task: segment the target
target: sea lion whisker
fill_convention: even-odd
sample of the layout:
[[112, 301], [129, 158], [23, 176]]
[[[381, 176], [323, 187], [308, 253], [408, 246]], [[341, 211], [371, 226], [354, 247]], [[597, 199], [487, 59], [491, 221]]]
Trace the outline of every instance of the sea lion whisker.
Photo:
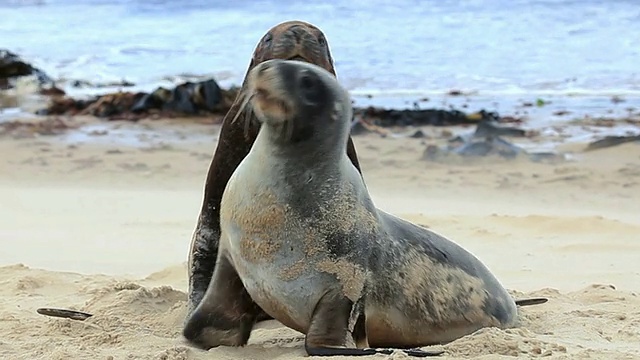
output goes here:
[[[245, 109], [244, 127], [244, 131], [245, 137], [248, 137], [250, 132], [251, 123], [254, 117], [254, 115], [253, 106], [247, 106], [246, 111]], [[253, 98], [253, 95], [251, 95], [249, 101]]]
[[234, 117], [232, 118], [231, 123], [235, 123], [240, 116], [241, 114], [245, 113], [246, 108], [248, 103], [252, 99], [253, 95], [249, 95], [246, 91], [242, 91], [238, 96], [238, 101], [240, 101], [240, 104], [236, 113]]
[[243, 130], [245, 138], [249, 138], [250, 127], [250, 123], [252, 118], [253, 112], [253, 107], [248, 105], [253, 98], [255, 94], [249, 94], [246, 92], [242, 92], [239, 99], [241, 102], [238, 108], [237, 112], [231, 121], [231, 123], [235, 123], [243, 115], [243, 120], [244, 128]]

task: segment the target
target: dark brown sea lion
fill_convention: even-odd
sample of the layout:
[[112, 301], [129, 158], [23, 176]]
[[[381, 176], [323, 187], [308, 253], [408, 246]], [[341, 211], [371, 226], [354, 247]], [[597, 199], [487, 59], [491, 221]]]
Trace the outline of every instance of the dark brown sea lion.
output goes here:
[[[246, 91], [246, 74], [241, 91], [223, 120], [216, 149], [205, 181], [203, 203], [192, 239], [188, 262], [189, 279], [188, 302], [188, 315], [196, 307], [202, 298], [210, 282], [216, 263], [220, 233], [219, 210], [223, 192], [232, 173], [248, 153], [256, 137], [260, 125], [252, 114], [242, 113], [241, 105]], [[314, 25], [300, 21], [288, 21], [276, 25], [265, 34], [255, 49], [247, 73], [257, 65], [271, 59], [293, 59], [308, 62], [322, 67], [335, 76], [333, 61], [326, 38], [322, 31]], [[350, 137], [347, 146], [347, 155], [359, 172], [360, 167], [355, 148]], [[250, 121], [232, 121], [247, 116], [251, 117]], [[264, 314], [259, 318], [268, 319], [268, 315]]]
[[425, 351], [414, 347], [447, 343], [485, 327], [509, 328], [518, 325], [517, 305], [541, 303], [544, 299], [514, 300], [487, 267], [471, 253], [441, 235], [378, 209], [372, 201], [361, 175], [346, 154], [352, 111], [349, 93], [324, 68], [305, 62], [286, 60], [270, 60], [257, 65], [247, 76], [248, 97], [244, 101], [262, 124], [252, 148], [233, 173], [222, 196], [220, 214], [221, 231], [217, 267], [204, 297], [186, 322], [183, 334], [187, 340], [205, 349], [222, 345], [241, 346], [246, 344], [259, 314], [264, 311], [285, 325], [305, 334], [305, 348], [308, 354], [325, 356], [387, 354], [398, 348], [413, 356], [440, 355], [441, 351]]

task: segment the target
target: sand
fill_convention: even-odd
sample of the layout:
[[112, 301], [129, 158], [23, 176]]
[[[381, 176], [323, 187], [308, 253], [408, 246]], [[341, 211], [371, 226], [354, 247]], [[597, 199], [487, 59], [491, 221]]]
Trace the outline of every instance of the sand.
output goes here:
[[[186, 262], [190, 239], [201, 204], [203, 182], [215, 143], [218, 127], [209, 125], [178, 126], [141, 124], [116, 127], [136, 128], [146, 134], [144, 139], [133, 144], [113, 141], [127, 138], [116, 129], [83, 137], [72, 135], [19, 139], [0, 137], [0, 359], [304, 359], [303, 336], [272, 321], [257, 326], [246, 348], [221, 347], [205, 352], [188, 347], [179, 336], [186, 306]], [[497, 359], [545, 357], [551, 359], [640, 359], [640, 145], [630, 144], [582, 154], [580, 143], [565, 147], [574, 151], [573, 161], [553, 163], [488, 159], [475, 163], [435, 163], [421, 159], [427, 139], [385, 138], [369, 133], [355, 138], [365, 177], [375, 203], [383, 209], [429, 227], [459, 243], [480, 258], [516, 297], [549, 296], [548, 304], [521, 308], [521, 326], [511, 330], [484, 329], [444, 346], [447, 359]], [[41, 316], [35, 312], [38, 307], [70, 308], [95, 314], [85, 322]], [[372, 358], [405, 358], [402, 354]], [[179, 139], [171, 143], [164, 141], [170, 137]]]

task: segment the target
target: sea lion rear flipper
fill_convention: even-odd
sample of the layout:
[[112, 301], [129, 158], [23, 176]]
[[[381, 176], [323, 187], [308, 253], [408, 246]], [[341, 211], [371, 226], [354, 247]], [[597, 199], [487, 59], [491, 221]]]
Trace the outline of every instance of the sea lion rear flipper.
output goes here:
[[379, 354], [392, 355], [394, 351], [400, 351], [410, 356], [417, 357], [426, 357], [443, 355], [444, 351], [427, 351], [419, 349], [386, 349], [366, 348], [362, 349], [354, 348], [345, 348], [323, 347], [311, 349], [307, 347], [307, 352], [312, 356], [365, 356]]
[[547, 302], [549, 298], [539, 297], [537, 298], [530, 298], [515, 300], [516, 305], [519, 306], [526, 306], [542, 304]]
[[436, 356], [441, 355], [445, 351], [426, 351], [419, 349], [383, 349], [364, 347], [365, 348], [346, 347], [350, 337], [356, 345], [368, 344], [366, 337], [365, 318], [361, 301], [354, 303], [339, 291], [330, 291], [322, 297], [315, 308], [305, 339], [305, 349], [309, 356], [363, 356], [379, 354], [391, 355], [396, 350], [401, 351], [410, 356], [419, 357]]
[[225, 256], [221, 256], [217, 264], [210, 284], [200, 303], [188, 317], [183, 329], [182, 334], [189, 342], [203, 349], [208, 349], [222, 345], [229, 346], [244, 346], [247, 342], [257, 317], [262, 311], [251, 298], [232, 264]]

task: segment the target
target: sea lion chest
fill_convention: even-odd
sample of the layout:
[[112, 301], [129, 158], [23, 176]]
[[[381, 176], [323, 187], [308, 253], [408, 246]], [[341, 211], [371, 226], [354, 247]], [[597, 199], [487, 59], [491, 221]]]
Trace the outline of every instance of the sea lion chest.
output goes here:
[[262, 156], [256, 156], [250, 153], [241, 163], [231, 177], [223, 195], [221, 205], [221, 250], [229, 256], [247, 291], [255, 302], [269, 314], [285, 325], [304, 333], [308, 327], [315, 305], [335, 280], [330, 274], [318, 271], [318, 263], [326, 259], [327, 252], [316, 227], [303, 218], [291, 207], [286, 183], [277, 164], [271, 164]]

